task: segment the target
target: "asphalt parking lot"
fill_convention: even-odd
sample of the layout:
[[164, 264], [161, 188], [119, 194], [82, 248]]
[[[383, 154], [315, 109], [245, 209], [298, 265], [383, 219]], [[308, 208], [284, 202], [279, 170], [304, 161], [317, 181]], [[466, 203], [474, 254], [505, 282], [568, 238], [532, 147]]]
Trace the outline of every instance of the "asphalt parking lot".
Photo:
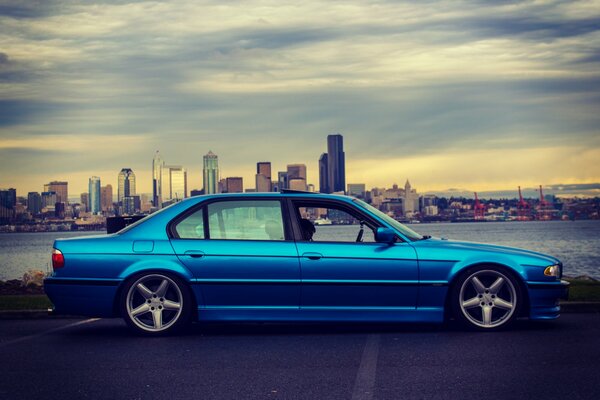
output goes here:
[[467, 332], [452, 326], [418, 325], [295, 325], [269, 324], [196, 325], [177, 337], [141, 338], [133, 335], [119, 319], [22, 319], [0, 321], [0, 399], [328, 399], [596, 399], [600, 398], [600, 313], [564, 314], [559, 320], [546, 323], [518, 322], [513, 330], [496, 333]]

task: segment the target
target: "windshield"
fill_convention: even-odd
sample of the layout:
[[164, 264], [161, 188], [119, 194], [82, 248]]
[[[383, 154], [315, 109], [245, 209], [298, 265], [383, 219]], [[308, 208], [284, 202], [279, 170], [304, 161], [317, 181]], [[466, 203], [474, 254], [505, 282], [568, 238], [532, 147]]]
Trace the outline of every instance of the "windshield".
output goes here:
[[376, 216], [384, 221], [398, 231], [411, 240], [420, 240], [424, 238], [423, 236], [417, 233], [376, 208], [361, 200], [357, 199], [353, 199], [353, 201]]

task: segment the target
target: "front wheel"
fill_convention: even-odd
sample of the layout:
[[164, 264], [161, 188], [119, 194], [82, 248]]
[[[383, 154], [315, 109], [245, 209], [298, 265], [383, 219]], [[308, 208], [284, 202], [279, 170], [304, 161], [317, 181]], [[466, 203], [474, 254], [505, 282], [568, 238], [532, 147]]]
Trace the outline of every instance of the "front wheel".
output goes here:
[[510, 325], [516, 318], [521, 299], [518, 283], [507, 273], [496, 267], [479, 267], [469, 271], [461, 277], [453, 288], [452, 300], [454, 315], [466, 325], [473, 328], [483, 330], [496, 330]]
[[122, 314], [127, 324], [136, 332], [149, 335], [159, 335], [174, 332], [188, 323], [190, 318], [191, 300], [187, 287], [180, 279], [159, 273], [146, 273], [133, 278], [126, 286], [123, 291], [123, 295], [121, 300]]

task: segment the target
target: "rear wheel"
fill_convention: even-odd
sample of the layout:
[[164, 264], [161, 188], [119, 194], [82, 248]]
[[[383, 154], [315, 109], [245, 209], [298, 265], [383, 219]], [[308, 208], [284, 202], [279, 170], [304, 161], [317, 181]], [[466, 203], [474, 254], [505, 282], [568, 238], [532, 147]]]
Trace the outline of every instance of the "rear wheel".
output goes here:
[[191, 297], [186, 285], [180, 279], [160, 273], [145, 273], [130, 280], [124, 289], [121, 301], [122, 314], [129, 327], [139, 333], [150, 335], [160, 335], [174, 332], [188, 323], [190, 319], [191, 303]]
[[460, 277], [453, 288], [452, 297], [454, 316], [468, 326], [479, 330], [495, 330], [504, 328], [512, 323], [517, 317], [521, 299], [518, 282], [509, 274], [497, 267], [486, 266], [472, 269]]

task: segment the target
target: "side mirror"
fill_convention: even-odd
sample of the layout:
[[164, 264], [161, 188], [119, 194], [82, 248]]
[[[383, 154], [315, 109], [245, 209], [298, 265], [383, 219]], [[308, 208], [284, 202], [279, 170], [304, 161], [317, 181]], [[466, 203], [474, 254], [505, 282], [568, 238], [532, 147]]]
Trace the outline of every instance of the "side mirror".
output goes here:
[[375, 234], [375, 239], [377, 242], [384, 243], [388, 243], [390, 244], [395, 242], [396, 240], [396, 235], [394, 231], [392, 229], [383, 227], [378, 227]]

